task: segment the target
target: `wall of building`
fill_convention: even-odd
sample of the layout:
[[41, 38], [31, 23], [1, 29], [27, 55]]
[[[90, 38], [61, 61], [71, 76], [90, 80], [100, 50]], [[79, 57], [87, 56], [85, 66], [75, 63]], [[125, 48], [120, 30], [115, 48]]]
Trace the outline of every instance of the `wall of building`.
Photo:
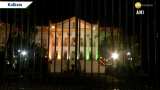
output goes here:
[[0, 26], [0, 47], [5, 47], [6, 44], [9, 36], [10, 25], [5, 23], [2, 23], [1, 21]]
[[[100, 73], [104, 73], [105, 71], [105, 66], [103, 65], [98, 65], [98, 57], [103, 57], [108, 58], [108, 56], [113, 47], [113, 42], [116, 48], [119, 49], [118, 47], [120, 46], [120, 42], [119, 42], [121, 38], [120, 34], [116, 28], [113, 28], [113, 35], [111, 35], [111, 28], [109, 27], [104, 27], [106, 28], [100, 27], [100, 46], [98, 51], [98, 24], [91, 24], [87, 22], [87, 24], [85, 25], [86, 22], [82, 20], [83, 21], [79, 20], [80, 21], [80, 25], [78, 22], [78, 35], [77, 48], [78, 52], [77, 59], [79, 60], [80, 68], [80, 69], [82, 72], [91, 73], [91, 72], [96, 73], [98, 72], [98, 68], [100, 69], [99, 71]], [[50, 23], [49, 29], [47, 28], [48, 26], [41, 28], [46, 35], [42, 35], [45, 36], [42, 42], [47, 41], [48, 39], [48, 34], [49, 36], [49, 58], [52, 63], [49, 66], [51, 72], [62, 72], [67, 70], [67, 69], [71, 70], [72, 69], [72, 65], [75, 64], [75, 41], [76, 36], [75, 38], [76, 29], [74, 25], [75, 19], [71, 18], [70, 23], [70, 37], [69, 34], [69, 20], [66, 20], [62, 22], [56, 23]], [[36, 36], [40, 38], [41, 33], [40, 31]], [[69, 41], [69, 36], [70, 38], [70, 44]], [[91, 29], [92, 31], [92, 36], [91, 33]], [[92, 43], [92, 47], [91, 46], [91, 41]], [[92, 59], [91, 56], [91, 52], [92, 54]], [[92, 49], [92, 53], [91, 50], [91, 48]], [[50, 30], [49, 32], [47, 31]], [[56, 34], [56, 39], [55, 37]], [[63, 34], [63, 39], [62, 37]], [[62, 43], [63, 40], [63, 45]], [[106, 37], [106, 41], [105, 39]], [[86, 38], [86, 42], [85, 41]], [[55, 42], [56, 40], [56, 44]]]

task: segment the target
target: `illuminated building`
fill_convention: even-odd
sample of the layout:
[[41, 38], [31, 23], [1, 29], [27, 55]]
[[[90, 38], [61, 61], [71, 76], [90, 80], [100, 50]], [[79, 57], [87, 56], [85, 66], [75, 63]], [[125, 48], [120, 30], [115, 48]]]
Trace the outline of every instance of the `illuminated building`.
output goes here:
[[[71, 70], [72, 67], [75, 63], [76, 49], [77, 51], [77, 59], [79, 63], [80, 61], [80, 70], [89, 73], [91, 72], [96, 73], [99, 71], [100, 73], [104, 73], [105, 71], [105, 67], [104, 65], [98, 65], [98, 58], [101, 56], [107, 58], [108, 58], [109, 54], [113, 47], [112, 43], [114, 43], [114, 47], [120, 47], [115, 49], [119, 49], [123, 46], [120, 45], [122, 45], [120, 41], [121, 40], [120, 29], [116, 28], [115, 28], [100, 26], [96, 23], [93, 24], [81, 19], [76, 19], [76, 17], [74, 17], [58, 22], [54, 23], [50, 22], [48, 26], [37, 26], [38, 32], [36, 36], [36, 42], [40, 44], [42, 41], [41, 45], [47, 49], [49, 49], [49, 60], [53, 62], [49, 65], [49, 67], [51, 72], [60, 72], [67, 71], [67, 69]], [[98, 66], [99, 66], [99, 70], [98, 71]], [[111, 31], [113, 31], [112, 35]], [[48, 41], [49, 38], [49, 43]]]

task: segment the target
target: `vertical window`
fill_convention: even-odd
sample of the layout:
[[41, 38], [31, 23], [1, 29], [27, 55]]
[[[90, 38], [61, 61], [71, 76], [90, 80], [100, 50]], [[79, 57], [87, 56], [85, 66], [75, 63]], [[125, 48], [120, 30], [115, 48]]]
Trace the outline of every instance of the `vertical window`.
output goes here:
[[47, 43], [45, 39], [43, 37], [42, 41], [43, 39], [42, 43], [43, 42], [42, 46], [45, 47], [47, 46]]
[[64, 60], [67, 60], [67, 51], [65, 51], [64, 54]]
[[75, 38], [73, 36], [72, 41], [72, 46], [75, 46]]
[[80, 38], [80, 46], [83, 46], [84, 45], [83, 40], [84, 39]]
[[66, 37], [64, 41], [64, 46], [68, 46], [69, 39]]
[[74, 29], [76, 25], [74, 21], [72, 24], [72, 28]]

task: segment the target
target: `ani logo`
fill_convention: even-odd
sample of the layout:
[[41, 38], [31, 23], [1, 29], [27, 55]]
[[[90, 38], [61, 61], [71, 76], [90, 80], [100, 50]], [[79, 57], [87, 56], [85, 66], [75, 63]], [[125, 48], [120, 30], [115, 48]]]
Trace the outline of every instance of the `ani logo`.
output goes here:
[[137, 8], [136, 15], [143, 15], [144, 14], [144, 10], [141, 9], [142, 5], [141, 2], [136, 2], [135, 5], [136, 10]]

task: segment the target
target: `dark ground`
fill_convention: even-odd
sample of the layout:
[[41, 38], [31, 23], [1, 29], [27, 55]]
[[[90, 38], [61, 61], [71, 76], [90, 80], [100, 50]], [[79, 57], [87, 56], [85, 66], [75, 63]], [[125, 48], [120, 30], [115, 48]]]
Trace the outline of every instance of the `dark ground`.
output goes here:
[[3, 79], [1, 76], [0, 85], [0, 90], [87, 90], [85, 89], [90, 90], [159, 90], [157, 86], [156, 88], [155, 85], [147, 76], [138, 76], [122, 77], [118, 77], [110, 75], [95, 75], [81, 74], [70, 73], [60, 74], [52, 74], [42, 75], [39, 73], [35, 74], [31, 73], [33, 74], [26, 74], [22, 76], [23, 75], [16, 74], [12, 74], [3, 76]]

